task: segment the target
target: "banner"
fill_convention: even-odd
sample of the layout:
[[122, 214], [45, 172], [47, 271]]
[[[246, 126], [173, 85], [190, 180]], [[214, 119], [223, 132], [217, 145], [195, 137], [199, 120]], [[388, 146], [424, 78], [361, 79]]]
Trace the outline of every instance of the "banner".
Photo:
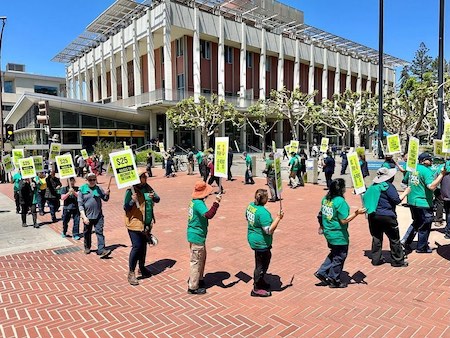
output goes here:
[[401, 153], [401, 148], [400, 139], [398, 134], [392, 134], [394, 135], [389, 135], [386, 137], [387, 143], [387, 154], [392, 155], [394, 154]]
[[58, 168], [59, 176], [60, 179], [66, 179], [72, 177], [76, 177], [76, 174], [75, 169], [73, 163], [72, 156], [69, 154], [64, 154], [66, 155], [56, 156], [56, 164]]
[[354, 189], [356, 194], [360, 195], [366, 191], [366, 189], [361, 169], [358, 154], [354, 152], [347, 155], [348, 161], [349, 162], [350, 172], [353, 184]]
[[128, 149], [113, 153], [110, 153], [110, 160], [113, 169], [116, 182], [119, 189], [125, 188], [140, 183], [140, 180], [138, 175], [136, 166], [133, 154], [131, 150], [132, 149]]
[[412, 137], [410, 137], [408, 149], [408, 157], [407, 161], [406, 170], [411, 172], [415, 172], [417, 167], [419, 152], [419, 139]]
[[89, 156], [86, 149], [81, 149], [81, 154], [83, 159], [86, 160], [90, 157]]
[[27, 157], [29, 158], [22, 158], [18, 160], [19, 165], [21, 172], [22, 178], [32, 178], [36, 177], [36, 172], [33, 159], [32, 157]]
[[229, 137], [216, 137], [215, 139], [214, 172], [214, 176], [219, 177], [228, 178], [228, 161], [229, 141]]
[[442, 151], [445, 153], [450, 153], [450, 120], [446, 120], [444, 124], [444, 132], [442, 136], [443, 145], [442, 147]]
[[44, 170], [43, 160], [43, 156], [34, 156], [32, 157], [34, 162], [36, 172], [43, 172]]
[[24, 158], [24, 149], [12, 149], [12, 153], [13, 161], [14, 166], [18, 167], [19, 165], [18, 159]]
[[437, 157], [444, 157], [448, 155], [449, 154], [444, 153], [442, 150], [443, 145], [443, 141], [441, 140], [434, 139], [433, 141], [434, 151], [434, 155]]
[[325, 137], [322, 137], [321, 142], [320, 148], [320, 152], [325, 153], [327, 152], [329, 144], [329, 139]]
[[290, 153], [295, 152], [293, 153], [297, 153], [299, 148], [299, 141], [293, 140], [291, 140], [290, 143]]
[[283, 189], [282, 179], [281, 174], [281, 157], [282, 155], [278, 153], [276, 153], [274, 157], [274, 168], [275, 174], [276, 190], [277, 196], [280, 200], [281, 198], [281, 193]]
[[9, 154], [3, 156], [3, 164], [5, 172], [6, 173], [10, 173], [14, 168], [11, 157]]
[[59, 156], [60, 154], [61, 148], [61, 144], [59, 143], [51, 143], [50, 148], [49, 159], [50, 161], [54, 161], [56, 160], [56, 156]]

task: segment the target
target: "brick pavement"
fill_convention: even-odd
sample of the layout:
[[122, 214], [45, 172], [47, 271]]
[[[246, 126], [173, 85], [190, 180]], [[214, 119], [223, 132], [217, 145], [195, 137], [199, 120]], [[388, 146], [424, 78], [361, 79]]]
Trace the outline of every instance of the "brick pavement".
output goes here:
[[[328, 253], [324, 238], [317, 234], [316, 216], [323, 193], [322, 187], [309, 185], [299, 190], [285, 189], [283, 205], [286, 215], [275, 234], [272, 262], [269, 271], [274, 296], [265, 299], [249, 297], [252, 281], [245, 283], [245, 276], [253, 273], [253, 254], [246, 241], [245, 206], [252, 200], [255, 189], [264, 186], [265, 180], [257, 177], [255, 186], [243, 185], [239, 176], [235, 182], [224, 182], [225, 193], [220, 209], [211, 223], [207, 241], [208, 255], [206, 269], [207, 295], [195, 296], [186, 294], [189, 265], [189, 252], [185, 237], [187, 209], [193, 184], [199, 178], [181, 173], [177, 178], [163, 178], [161, 169], [154, 169], [157, 177], [148, 180], [162, 199], [155, 209], [157, 222], [154, 231], [160, 242], [157, 247], [148, 250], [147, 262], [154, 275], [135, 287], [128, 285], [126, 277], [130, 241], [123, 223], [122, 199], [124, 194], [113, 185], [111, 201], [105, 204], [105, 228], [106, 244], [115, 249], [110, 259], [101, 260], [93, 254], [84, 256], [81, 251], [57, 255], [51, 249], [0, 257], [0, 336], [5, 337], [280, 337], [399, 337], [450, 337], [449, 319], [450, 305], [448, 296], [450, 271], [448, 263], [450, 246], [445, 244], [430, 255], [410, 254], [409, 268], [393, 269], [388, 264], [374, 268], [365, 254], [371, 243], [366, 220], [360, 216], [350, 224], [351, 246], [345, 268], [351, 284], [345, 290], [314, 286], [317, 281], [312, 275]], [[360, 205], [360, 198], [349, 193], [345, 196], [353, 208]], [[11, 185], [0, 185], [0, 191], [12, 197]], [[60, 233], [61, 223], [46, 225]], [[279, 205], [268, 203], [268, 208], [275, 213]], [[74, 246], [82, 247], [82, 243], [71, 240]], [[105, 187], [108, 178], [98, 179]], [[49, 215], [40, 220], [49, 222]]]

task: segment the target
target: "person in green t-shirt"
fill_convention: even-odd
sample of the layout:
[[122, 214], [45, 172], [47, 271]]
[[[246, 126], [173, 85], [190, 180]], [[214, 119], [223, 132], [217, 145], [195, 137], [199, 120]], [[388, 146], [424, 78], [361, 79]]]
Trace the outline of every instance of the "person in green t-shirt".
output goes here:
[[291, 158], [288, 165], [290, 170], [289, 175], [289, 183], [288, 185], [293, 189], [297, 188], [299, 185], [299, 183], [297, 179], [297, 173], [299, 169], [300, 162], [295, 152], [290, 152]]
[[347, 285], [341, 282], [340, 277], [348, 251], [349, 242], [348, 223], [360, 214], [364, 214], [366, 210], [364, 208], [360, 208], [350, 215], [350, 208], [344, 198], [345, 188], [345, 181], [339, 178], [332, 181], [327, 195], [322, 200], [321, 205], [321, 209], [319, 213], [318, 218], [320, 224], [319, 233], [323, 233], [327, 241], [330, 252], [327, 257], [314, 276], [320, 280], [322, 285], [329, 285], [330, 288], [345, 288]]
[[274, 202], [278, 200], [276, 192], [275, 172], [274, 167], [274, 154], [270, 153], [267, 160], [266, 161], [266, 165], [264, 170], [263, 173], [265, 173], [267, 177], [267, 184], [269, 187], [271, 197], [269, 200], [270, 202]]
[[282, 209], [273, 221], [271, 214], [264, 206], [268, 201], [268, 192], [264, 189], [258, 189], [255, 194], [255, 200], [249, 204], [246, 210], [246, 218], [248, 225], [247, 239], [250, 246], [255, 252], [255, 258], [254, 281], [253, 288], [251, 292], [251, 296], [256, 297], [267, 297], [271, 296], [270, 288], [270, 284], [264, 281], [264, 277], [268, 269], [270, 263], [273, 234], [284, 214]]
[[245, 180], [244, 184], [255, 184], [253, 177], [252, 170], [252, 161], [251, 157], [246, 153], [248, 152], [243, 152], [243, 157], [245, 161], [246, 168], [245, 175]]
[[194, 192], [192, 194], [192, 200], [189, 207], [189, 213], [187, 231], [187, 239], [190, 245], [190, 275], [188, 283], [188, 294], [205, 294], [206, 292], [205, 284], [203, 279], [206, 259], [206, 248], [205, 244], [208, 230], [208, 221], [213, 218], [217, 211], [221, 198], [221, 194], [217, 195], [215, 201], [209, 210], [208, 209], [205, 203], [205, 199], [210, 195], [213, 189], [211, 186], [202, 181], [195, 182]]
[[22, 176], [20, 170], [19, 170], [12, 176], [12, 180], [11, 182], [13, 185], [14, 192], [14, 196], [16, 208], [16, 213], [18, 214], [20, 213], [20, 209], [19, 188], [20, 181], [22, 180]]
[[416, 172], [411, 173], [409, 180], [409, 184], [411, 191], [407, 198], [408, 204], [410, 207], [413, 220], [412, 225], [412, 231], [410, 231], [403, 237], [402, 242], [407, 253], [411, 251], [411, 244], [416, 234], [418, 234], [418, 239], [416, 253], [431, 253], [432, 251], [428, 244], [428, 240], [434, 215], [433, 210], [433, 192], [438, 186], [446, 173], [446, 169], [444, 165], [436, 178], [431, 168], [432, 162], [432, 156], [425, 152], [418, 156], [418, 164], [416, 168]]

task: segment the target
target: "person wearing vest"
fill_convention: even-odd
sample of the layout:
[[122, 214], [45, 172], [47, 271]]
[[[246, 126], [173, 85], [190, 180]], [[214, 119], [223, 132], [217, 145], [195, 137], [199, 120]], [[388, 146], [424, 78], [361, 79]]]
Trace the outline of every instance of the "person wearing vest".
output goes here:
[[[124, 200], [125, 222], [132, 245], [129, 257], [129, 263], [128, 282], [134, 286], [139, 285], [135, 272], [136, 267], [139, 262], [139, 269], [142, 277], [151, 277], [151, 271], [145, 267], [146, 254], [147, 252], [147, 243], [156, 245], [157, 239], [150, 233], [155, 222], [153, 207], [154, 209], [154, 203], [159, 203], [160, 197], [156, 194], [151, 186], [147, 184], [147, 177], [145, 168], [139, 168], [139, 172], [140, 184], [134, 185], [134, 193], [131, 189], [127, 189]], [[138, 207], [136, 202], [138, 202]]]

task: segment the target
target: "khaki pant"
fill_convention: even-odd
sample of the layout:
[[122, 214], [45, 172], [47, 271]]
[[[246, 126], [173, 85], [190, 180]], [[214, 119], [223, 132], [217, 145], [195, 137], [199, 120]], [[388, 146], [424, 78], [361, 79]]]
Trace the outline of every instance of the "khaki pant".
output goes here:
[[190, 272], [189, 285], [189, 289], [194, 290], [198, 289], [199, 280], [203, 280], [204, 271], [207, 253], [206, 252], [206, 248], [204, 244], [200, 244], [190, 243]]

